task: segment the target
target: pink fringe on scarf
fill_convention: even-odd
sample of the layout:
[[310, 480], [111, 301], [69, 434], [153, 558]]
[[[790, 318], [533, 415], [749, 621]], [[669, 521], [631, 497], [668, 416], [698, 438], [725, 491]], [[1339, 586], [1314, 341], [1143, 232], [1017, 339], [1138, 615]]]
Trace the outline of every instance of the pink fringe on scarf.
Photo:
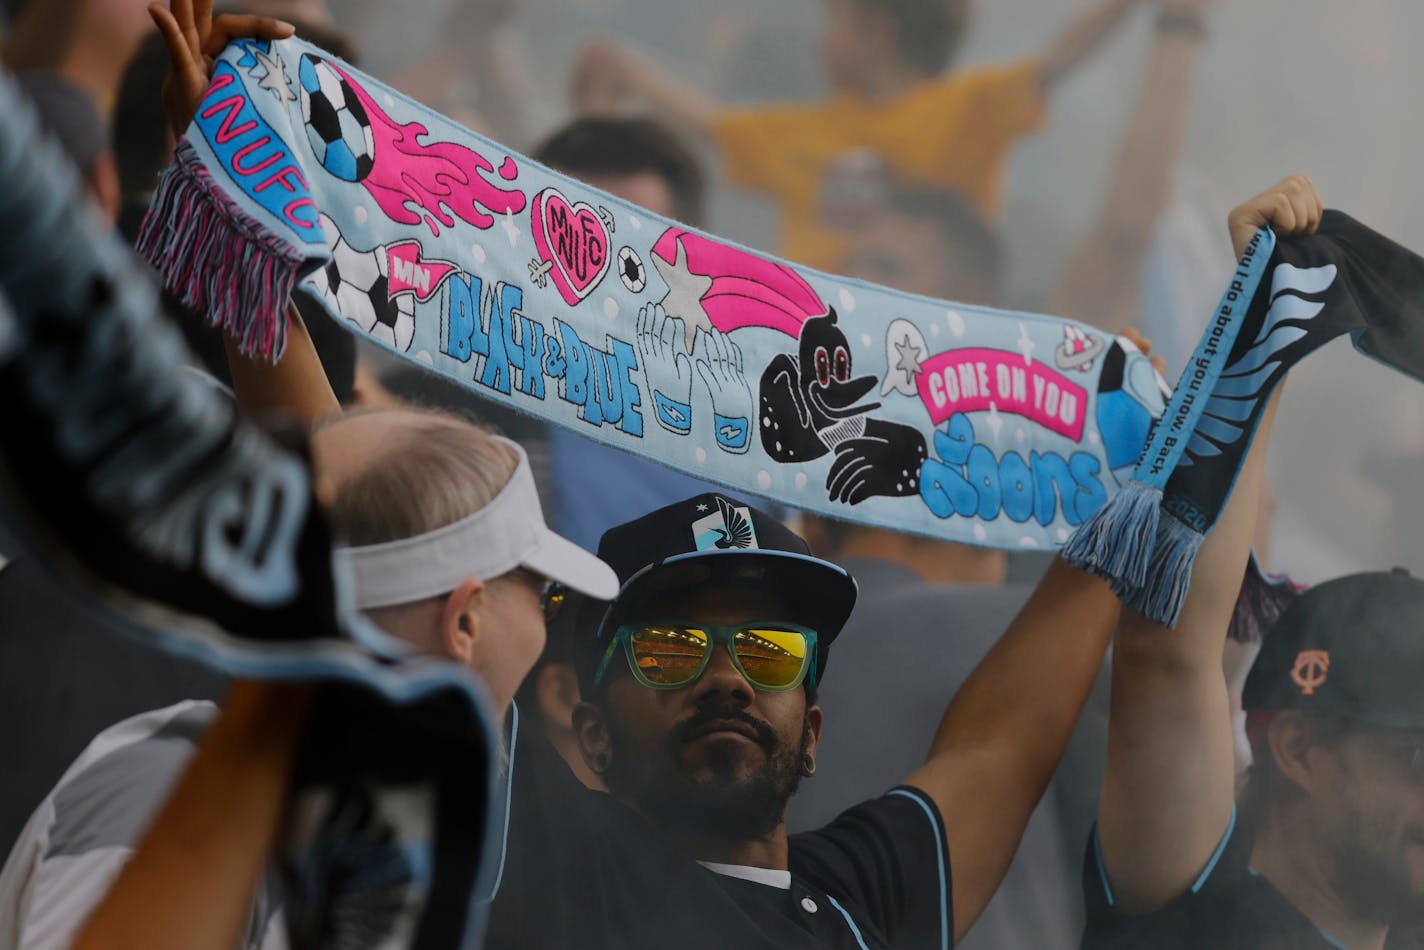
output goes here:
[[284, 352], [287, 328], [286, 304], [296, 284], [304, 256], [301, 249], [263, 227], [222, 192], [189, 143], [181, 141], [175, 151], [175, 160], [163, 173], [140, 230], [137, 249], [159, 272], [163, 284], [182, 302], [234, 339], [243, 354], [260, 356], [276, 362]]

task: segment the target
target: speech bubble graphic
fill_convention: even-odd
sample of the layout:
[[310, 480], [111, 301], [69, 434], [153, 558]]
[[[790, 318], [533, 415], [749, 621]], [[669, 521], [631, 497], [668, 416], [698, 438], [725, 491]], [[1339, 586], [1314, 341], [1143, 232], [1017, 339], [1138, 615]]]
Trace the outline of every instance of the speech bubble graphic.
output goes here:
[[906, 319], [896, 319], [889, 324], [886, 337], [887, 371], [879, 394], [885, 397], [892, 389], [906, 396], [915, 396], [918, 392], [916, 377], [923, 372], [921, 363], [930, 356], [930, 352], [923, 335], [916, 325]]

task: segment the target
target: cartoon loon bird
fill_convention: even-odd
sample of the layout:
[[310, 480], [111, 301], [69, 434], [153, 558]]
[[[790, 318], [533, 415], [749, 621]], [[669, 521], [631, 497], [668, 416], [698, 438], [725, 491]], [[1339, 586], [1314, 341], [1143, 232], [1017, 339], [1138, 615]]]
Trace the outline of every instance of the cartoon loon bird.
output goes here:
[[825, 315], [808, 319], [802, 326], [797, 354], [780, 354], [772, 359], [761, 376], [759, 426], [763, 447], [774, 460], [784, 463], [806, 462], [834, 452], [836, 456], [826, 480], [830, 500], [854, 505], [872, 496], [904, 496], [918, 493], [920, 468], [928, 453], [922, 434], [914, 428], [870, 416], [880, 402], [860, 402], [877, 384], [874, 376], [853, 377], [851, 348], [832, 307]]
[[718, 549], [748, 548], [752, 544], [753, 532], [748, 520], [723, 498], [718, 497], [717, 501], [726, 528], [714, 528], [713, 531], [719, 536], [714, 545]]

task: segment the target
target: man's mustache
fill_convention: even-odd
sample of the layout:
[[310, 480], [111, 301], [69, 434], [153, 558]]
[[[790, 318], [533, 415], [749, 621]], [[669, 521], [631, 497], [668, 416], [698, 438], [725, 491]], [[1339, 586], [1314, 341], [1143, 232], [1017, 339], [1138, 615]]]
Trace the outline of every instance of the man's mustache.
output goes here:
[[776, 734], [769, 724], [734, 706], [705, 706], [699, 708], [695, 713], [674, 727], [669, 737], [674, 747], [690, 741], [698, 731], [705, 729], [711, 723], [724, 721], [742, 723], [756, 734], [756, 742], [768, 751], [773, 751], [779, 744]]

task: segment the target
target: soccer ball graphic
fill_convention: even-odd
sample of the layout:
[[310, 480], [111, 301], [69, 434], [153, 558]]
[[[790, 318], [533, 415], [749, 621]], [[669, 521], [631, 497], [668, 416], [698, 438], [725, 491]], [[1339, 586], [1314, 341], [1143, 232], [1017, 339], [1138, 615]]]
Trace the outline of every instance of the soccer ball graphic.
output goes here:
[[636, 251], [631, 246], [625, 246], [620, 249], [618, 256], [618, 272], [626, 288], [631, 292], [636, 294], [642, 292], [646, 284], [646, 279], [644, 265]]
[[309, 142], [321, 166], [337, 178], [351, 182], [360, 182], [371, 172], [374, 160], [374, 138], [367, 112], [349, 82], [326, 61], [309, 55], [303, 55], [299, 67], [300, 100]]
[[343, 317], [355, 323], [367, 334], [401, 351], [409, 349], [415, 328], [413, 295], [405, 292], [393, 300], [388, 297], [388, 263], [385, 247], [378, 247], [369, 251], [357, 251], [342, 237], [338, 236], [331, 248], [332, 259], [326, 267], [313, 273], [310, 278], [318, 293]]

